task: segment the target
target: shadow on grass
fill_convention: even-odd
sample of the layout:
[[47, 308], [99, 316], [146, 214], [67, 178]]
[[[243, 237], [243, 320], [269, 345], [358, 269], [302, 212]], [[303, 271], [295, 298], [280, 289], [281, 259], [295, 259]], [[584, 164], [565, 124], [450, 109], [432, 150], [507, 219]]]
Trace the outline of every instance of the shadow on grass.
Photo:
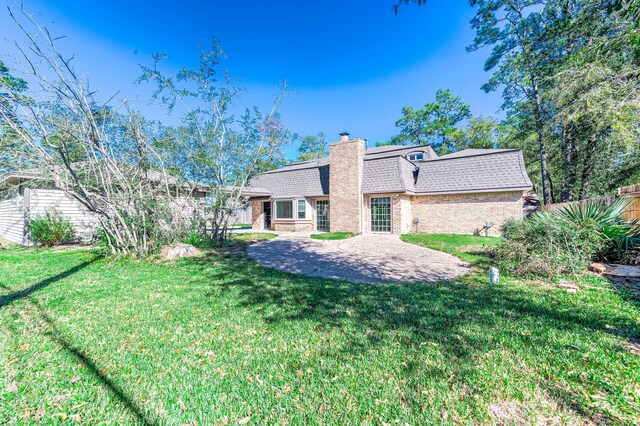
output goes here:
[[30, 300], [37, 309], [42, 319], [46, 322], [50, 329], [46, 332], [50, 339], [56, 343], [69, 354], [73, 356], [80, 363], [99, 381], [101, 385], [113, 395], [129, 412], [136, 420], [140, 424], [147, 426], [155, 425], [155, 422], [149, 419], [142, 409], [130, 398], [126, 394], [121, 388], [101, 372], [101, 368], [90, 358], [86, 356], [84, 351], [76, 347], [63, 337], [63, 335], [56, 326], [54, 321], [40, 305], [37, 301], [30, 297]]
[[379, 253], [365, 253], [356, 245], [355, 249], [325, 250], [322, 243], [309, 238], [278, 238], [247, 249], [250, 256], [269, 268], [311, 276], [331, 277], [346, 280], [350, 282], [371, 283], [394, 283], [398, 284], [436, 282], [460, 276], [468, 270], [467, 264], [457, 258], [445, 253], [434, 253], [424, 250], [425, 256], [423, 265], [417, 266], [414, 258], [408, 257], [401, 247], [394, 251], [383, 251]]
[[[603, 333], [625, 338], [638, 333], [638, 325], [631, 316], [613, 309], [581, 309], [567, 300], [567, 293], [523, 288], [509, 285], [493, 286], [487, 283], [485, 277], [475, 272], [459, 280], [426, 284], [363, 284], [308, 277], [270, 270], [241, 255], [220, 263], [217, 269], [210, 268], [211, 259], [203, 258], [190, 260], [202, 275], [211, 278], [211, 292], [229, 292], [239, 306], [249, 309], [274, 326], [285, 327], [292, 322], [312, 322], [314, 330], [338, 329], [346, 342], [339, 351], [358, 356], [391, 343], [400, 345], [410, 353], [427, 344], [435, 344], [450, 363], [456, 363], [458, 386], [474, 386], [477, 358], [492, 351], [506, 349], [515, 356], [524, 355], [529, 363], [543, 362], [558, 369], [571, 362], [579, 363], [584, 353], [581, 348], [557, 340], [559, 331], [568, 337], [582, 335], [585, 342]], [[576, 396], [571, 402], [567, 396], [555, 393], [561, 406], [571, 405], [577, 412], [589, 413]], [[442, 366], [434, 366], [426, 373], [446, 379], [447, 369]], [[417, 374], [413, 361], [408, 361], [404, 367], [408, 375]], [[548, 387], [541, 371], [540, 387]], [[481, 266], [491, 259], [481, 259]]]
[[0, 287], [11, 293], [0, 298], [0, 307], [6, 306], [15, 301], [26, 298], [37, 310], [40, 317], [47, 324], [48, 328], [44, 333], [67, 353], [71, 355], [91, 373], [109, 393], [119, 401], [135, 419], [137, 423], [147, 426], [155, 425], [135, 402], [127, 396], [121, 388], [101, 372], [101, 368], [90, 358], [86, 354], [87, 352], [75, 346], [65, 338], [63, 333], [57, 327], [55, 321], [31, 294], [54, 283], [69, 277], [96, 261], [100, 257], [94, 257], [93, 259], [81, 263], [65, 271], [41, 281], [23, 290], [14, 291], [5, 284], [0, 283]]
[[[92, 259], [81, 263], [71, 268], [60, 273], [42, 280], [24, 289], [11, 292], [8, 294], [0, 296], [0, 308], [8, 305], [18, 300], [28, 297], [33, 293], [42, 289], [43, 289], [56, 282], [64, 279], [78, 272], [97, 260], [100, 257], [95, 257]], [[7, 287], [1, 284], [3, 288], [7, 289]]]

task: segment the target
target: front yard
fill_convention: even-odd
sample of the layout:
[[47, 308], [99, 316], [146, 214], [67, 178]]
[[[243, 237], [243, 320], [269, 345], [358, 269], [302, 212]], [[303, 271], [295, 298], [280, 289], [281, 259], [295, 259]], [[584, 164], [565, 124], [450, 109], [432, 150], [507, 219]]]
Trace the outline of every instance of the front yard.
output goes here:
[[[524, 283], [503, 277], [500, 286], [488, 285], [485, 271], [476, 271], [456, 281], [430, 285], [369, 285], [303, 277], [262, 268], [232, 247], [172, 263], [101, 259], [92, 251], [14, 249], [0, 252], [0, 423], [62, 423], [71, 421], [105, 424], [359, 424], [506, 423], [637, 423], [640, 419], [640, 357], [625, 348], [629, 338], [640, 335], [639, 302], [596, 277], [585, 278], [580, 291], [573, 295], [544, 283]], [[413, 236], [413, 242], [449, 251], [477, 264], [488, 264], [481, 247], [495, 242], [489, 239], [470, 240], [437, 236]]]

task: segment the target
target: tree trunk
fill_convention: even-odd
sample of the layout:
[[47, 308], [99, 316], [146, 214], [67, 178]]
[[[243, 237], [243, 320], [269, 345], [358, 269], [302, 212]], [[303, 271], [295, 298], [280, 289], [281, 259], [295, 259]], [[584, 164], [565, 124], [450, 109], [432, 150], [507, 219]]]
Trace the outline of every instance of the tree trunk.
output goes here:
[[552, 198], [549, 184], [548, 167], [548, 158], [546, 150], [546, 144], [544, 136], [544, 132], [542, 115], [541, 104], [536, 79], [532, 74], [531, 78], [532, 90], [532, 95], [531, 99], [533, 103], [534, 109], [535, 123], [540, 152], [541, 180], [542, 184], [543, 202], [545, 204], [552, 202]]
[[575, 136], [575, 127], [570, 124], [563, 124], [562, 129], [562, 147], [563, 169], [563, 178], [562, 185], [561, 202], [567, 202], [572, 201], [573, 197], [572, 193], [575, 182], [575, 144], [574, 140]]
[[579, 198], [582, 200], [586, 198], [588, 190], [589, 183], [593, 167], [593, 153], [595, 152], [597, 145], [597, 136], [594, 132], [590, 137], [587, 144], [584, 157], [580, 188], [579, 193]]
[[[562, 203], [572, 201], [576, 175], [576, 161], [577, 157], [576, 152], [575, 135], [576, 129], [574, 125], [570, 123], [562, 123], [562, 145], [563, 167], [563, 177], [561, 199]], [[575, 45], [574, 40], [574, 35], [572, 30], [571, 2], [566, 0], [563, 9], [563, 16], [568, 24], [566, 27], [567, 43], [566, 56], [568, 57], [573, 54]]]

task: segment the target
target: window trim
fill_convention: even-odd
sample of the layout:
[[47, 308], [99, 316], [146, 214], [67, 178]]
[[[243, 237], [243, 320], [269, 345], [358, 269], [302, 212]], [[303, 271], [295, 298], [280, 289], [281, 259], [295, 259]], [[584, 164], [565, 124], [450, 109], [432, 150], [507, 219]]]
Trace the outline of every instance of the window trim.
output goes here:
[[[293, 201], [295, 200], [291, 199], [283, 199], [281, 200], [274, 200], [275, 206], [275, 211], [273, 217], [278, 220], [293, 220], [294, 218]], [[291, 203], [291, 217], [280, 217], [279, 215], [278, 208], [278, 204], [283, 202], [287, 202]]]
[[[305, 199], [297, 199], [297, 217], [296, 215], [297, 220], [306, 220], [307, 216], [307, 203]], [[302, 212], [300, 208], [301, 206], [301, 201], [302, 203]], [[301, 218], [300, 215], [301, 211], [303, 215]]]
[[[282, 199], [274, 199], [273, 201], [274, 205], [272, 211], [272, 220], [285, 221], [299, 221], [310, 220], [308, 213], [309, 209], [307, 200], [304, 198], [284, 198]], [[292, 202], [292, 217], [278, 217], [277, 204], [281, 202]], [[300, 211], [300, 203], [302, 200], [304, 203], [304, 217], [299, 217]]]
[[[423, 153], [425, 152], [414, 152], [407, 154], [407, 159], [410, 161], [424, 161], [425, 154]], [[419, 156], [422, 158], [418, 158], [412, 159], [411, 157], [413, 156]]]
[[[368, 199], [368, 222], [369, 222], [367, 226], [370, 233], [379, 234], [393, 234], [394, 216], [394, 197], [390, 194], [371, 194]], [[373, 217], [372, 206], [372, 200], [375, 198], [388, 198], [390, 211], [389, 212], [389, 231], [373, 231], [373, 225], [372, 221]]]

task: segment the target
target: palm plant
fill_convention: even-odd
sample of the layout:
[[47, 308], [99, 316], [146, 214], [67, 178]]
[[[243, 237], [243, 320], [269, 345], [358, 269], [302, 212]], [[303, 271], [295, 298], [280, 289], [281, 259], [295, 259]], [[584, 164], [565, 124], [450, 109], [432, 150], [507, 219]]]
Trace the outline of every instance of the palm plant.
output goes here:
[[550, 220], [559, 219], [573, 224], [581, 228], [589, 227], [595, 230], [600, 238], [607, 242], [607, 250], [600, 254], [606, 257], [613, 255], [618, 258], [623, 257], [626, 252], [634, 247], [640, 246], [640, 228], [637, 221], [626, 221], [623, 214], [633, 201], [631, 197], [620, 197], [610, 204], [595, 200], [589, 200], [582, 202], [569, 204], [560, 209], [550, 213], [542, 212], [537, 217], [542, 220]]

